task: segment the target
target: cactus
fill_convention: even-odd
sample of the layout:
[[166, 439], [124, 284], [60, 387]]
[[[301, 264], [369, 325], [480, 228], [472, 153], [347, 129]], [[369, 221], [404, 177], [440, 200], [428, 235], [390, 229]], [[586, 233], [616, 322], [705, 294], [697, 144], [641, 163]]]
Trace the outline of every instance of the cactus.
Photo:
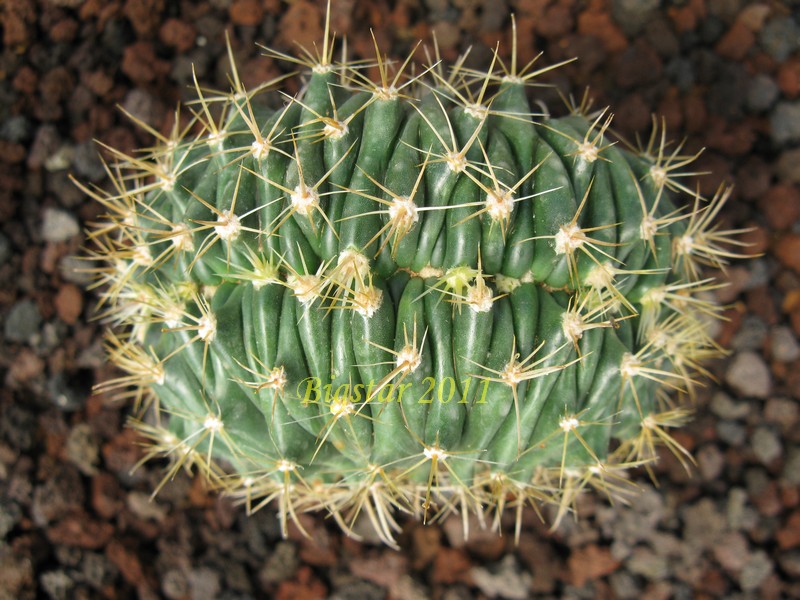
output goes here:
[[[276, 93], [280, 79], [248, 92], [233, 69], [231, 92], [211, 95], [198, 86], [189, 124], [159, 137], [157, 146], [131, 157], [111, 148], [113, 192], [81, 186], [107, 210], [89, 235], [90, 258], [96, 261], [102, 318], [109, 322], [107, 353], [125, 374], [98, 387], [134, 399], [133, 425], [150, 444], [143, 460], [166, 456], [170, 463], [161, 486], [182, 469], [198, 472], [253, 511], [275, 502], [283, 529], [303, 511], [326, 510], [350, 535], [360, 514], [368, 518], [383, 541], [394, 547], [400, 512], [431, 520], [456, 512], [499, 528], [504, 511], [516, 511], [517, 531], [524, 505], [553, 504], [556, 523], [572, 510], [579, 493], [590, 488], [612, 496], [629, 492], [626, 469], [653, 464], [662, 445], [688, 465], [692, 458], [669, 433], [690, 417], [684, 403], [707, 372], [701, 364], [722, 351], [709, 335], [709, 323], [722, 315], [709, 292], [721, 284], [703, 275], [704, 266], [724, 268], [737, 232], [720, 230], [714, 221], [731, 193], [728, 187], [706, 200], [684, 183], [693, 157], [668, 144], [658, 122], [648, 142], [634, 150], [608, 140], [612, 114], [573, 104], [563, 119], [532, 113], [527, 84], [546, 69], [518, 65], [514, 46], [509, 65], [496, 56], [486, 73], [433, 61], [411, 76], [410, 59], [393, 66], [376, 48], [377, 82], [365, 77], [365, 64], [333, 61], [333, 39], [326, 30], [322, 49], [297, 59], [269, 50], [270, 55], [308, 68], [303, 91], [272, 110], [255, 96]], [[680, 194], [692, 198], [685, 209], [675, 204]]]

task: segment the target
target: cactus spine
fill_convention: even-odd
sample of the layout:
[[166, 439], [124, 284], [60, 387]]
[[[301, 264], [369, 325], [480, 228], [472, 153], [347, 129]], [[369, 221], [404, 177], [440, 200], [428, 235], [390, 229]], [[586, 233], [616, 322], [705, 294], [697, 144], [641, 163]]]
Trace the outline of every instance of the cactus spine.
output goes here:
[[[691, 158], [666, 144], [660, 127], [638, 152], [623, 150], [606, 137], [612, 115], [578, 106], [560, 120], [533, 114], [526, 86], [541, 71], [496, 57], [487, 73], [433, 63], [415, 77], [408, 75], [410, 59], [396, 69], [377, 51], [378, 82], [369, 81], [357, 65], [332, 61], [332, 38], [326, 33], [321, 52], [295, 61], [309, 69], [303, 91], [273, 111], [254, 99], [280, 81], [247, 92], [234, 71], [231, 93], [210, 97], [199, 90], [190, 126], [165, 137], [146, 156], [115, 153], [114, 192], [83, 188], [108, 210], [89, 236], [92, 258], [97, 260], [103, 315], [111, 324], [107, 353], [126, 374], [99, 387], [135, 395], [134, 425], [151, 444], [145, 458], [168, 457], [167, 482], [180, 468], [195, 470], [254, 510], [274, 501], [283, 524], [303, 511], [326, 510], [349, 533], [357, 516], [366, 514], [385, 543], [395, 545], [398, 511], [433, 519], [456, 511], [490, 517], [498, 527], [502, 513], [535, 502], [554, 503], [558, 522], [585, 488], [613, 495], [625, 491], [625, 469], [653, 462], [664, 445], [685, 462], [692, 459], [669, 433], [688, 419], [682, 403], [705, 373], [701, 363], [721, 351], [708, 334], [708, 320], [721, 317], [708, 292], [719, 284], [702, 276], [703, 266], [723, 267], [736, 231], [720, 231], [714, 221], [730, 193], [729, 188], [706, 201], [681, 182]], [[694, 198], [687, 208], [676, 208], [676, 192]]]

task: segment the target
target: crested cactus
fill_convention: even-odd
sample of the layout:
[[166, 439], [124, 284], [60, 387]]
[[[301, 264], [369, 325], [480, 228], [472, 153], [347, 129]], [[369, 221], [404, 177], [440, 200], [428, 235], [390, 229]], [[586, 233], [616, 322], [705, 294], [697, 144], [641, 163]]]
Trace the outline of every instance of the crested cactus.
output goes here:
[[[502, 513], [533, 503], [553, 503], [556, 522], [572, 509], [578, 493], [590, 487], [612, 495], [626, 492], [626, 468], [652, 464], [663, 445], [685, 462], [692, 459], [669, 432], [689, 418], [683, 402], [706, 373], [701, 363], [720, 353], [707, 324], [722, 312], [708, 292], [720, 284], [702, 275], [704, 266], [721, 267], [732, 257], [735, 231], [720, 231], [714, 221], [730, 192], [726, 187], [709, 200], [687, 188], [684, 177], [692, 157], [667, 144], [659, 126], [644, 147], [626, 150], [608, 139], [611, 113], [574, 105], [563, 119], [534, 114], [526, 85], [541, 71], [496, 57], [487, 73], [431, 61], [418, 75], [410, 75], [410, 59], [397, 67], [377, 51], [377, 82], [364, 76], [364, 63], [334, 62], [328, 31], [320, 51], [292, 61], [308, 69], [302, 92], [272, 110], [255, 95], [272, 92], [279, 80], [248, 92], [233, 71], [231, 92], [212, 96], [199, 87], [188, 126], [159, 137], [159, 145], [133, 157], [113, 150], [113, 192], [83, 188], [107, 210], [90, 234], [90, 257], [96, 260], [102, 315], [110, 324], [107, 352], [125, 374], [98, 387], [135, 398], [133, 425], [151, 443], [144, 458], [165, 457], [171, 462], [162, 484], [182, 468], [198, 472], [253, 511], [274, 501], [283, 525], [303, 511], [327, 510], [349, 534], [358, 515], [367, 516], [384, 542], [394, 546], [398, 511], [430, 519], [456, 512], [499, 526]], [[680, 195], [691, 198], [684, 209], [677, 204]]]

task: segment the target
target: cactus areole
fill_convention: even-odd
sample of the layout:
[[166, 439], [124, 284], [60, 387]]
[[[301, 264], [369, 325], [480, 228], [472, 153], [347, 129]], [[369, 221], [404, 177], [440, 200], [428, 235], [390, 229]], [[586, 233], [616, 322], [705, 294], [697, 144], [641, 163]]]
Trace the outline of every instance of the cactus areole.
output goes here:
[[[486, 73], [430, 61], [411, 75], [410, 62], [390, 64], [380, 52], [372, 63], [334, 62], [328, 32], [320, 51], [293, 60], [304, 67], [302, 92], [279, 98], [276, 81], [247, 91], [233, 69], [231, 92], [212, 96], [198, 87], [190, 124], [159, 137], [157, 146], [131, 156], [113, 150], [113, 191], [82, 188], [106, 208], [87, 244], [98, 265], [101, 313], [108, 322], [107, 353], [125, 374], [98, 387], [134, 398], [133, 425], [150, 444], [144, 459], [164, 457], [170, 462], [163, 483], [181, 469], [198, 473], [252, 510], [273, 503], [284, 526], [305, 511], [327, 511], [350, 535], [358, 518], [368, 519], [383, 542], [395, 546], [400, 512], [431, 521], [455, 512], [500, 529], [503, 511], [520, 514], [527, 503], [552, 505], [555, 522], [573, 509], [578, 493], [593, 488], [612, 495], [627, 492], [626, 469], [652, 463], [663, 445], [685, 463], [692, 459], [669, 433], [689, 417], [682, 404], [705, 373], [702, 362], [720, 352], [708, 329], [721, 312], [709, 291], [720, 284], [701, 275], [704, 267], [723, 267], [736, 231], [721, 231], [714, 221], [730, 189], [706, 199], [685, 186], [690, 157], [666, 142], [658, 125], [646, 146], [630, 151], [607, 137], [611, 113], [577, 106], [561, 119], [534, 113], [528, 85], [542, 70], [495, 58]], [[274, 93], [273, 109], [256, 96]]]

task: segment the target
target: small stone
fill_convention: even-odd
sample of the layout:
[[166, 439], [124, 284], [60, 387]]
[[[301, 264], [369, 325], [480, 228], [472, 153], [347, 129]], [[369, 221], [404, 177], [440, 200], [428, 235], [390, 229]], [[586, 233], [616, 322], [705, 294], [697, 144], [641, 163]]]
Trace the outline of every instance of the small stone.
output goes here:
[[64, 518], [46, 531], [47, 539], [53, 544], [60, 544], [87, 549], [98, 549], [103, 547], [111, 540], [115, 533], [115, 527], [110, 523], [91, 519], [84, 513], [76, 512]]
[[780, 94], [780, 89], [774, 79], [764, 74], [759, 74], [752, 78], [747, 90], [746, 102], [747, 106], [751, 111], [756, 113], [765, 112], [770, 109]]
[[726, 527], [725, 519], [713, 500], [709, 498], [703, 498], [696, 503], [685, 508], [683, 512], [684, 530], [684, 538], [686, 542], [699, 548], [709, 548], [713, 546], [724, 531]]
[[66, 281], [84, 287], [91, 283], [94, 277], [87, 267], [86, 261], [74, 256], [68, 255], [62, 258], [59, 263], [59, 275]]
[[615, 20], [623, 30], [630, 37], [634, 36], [640, 32], [647, 23], [655, 14], [660, 4], [659, 0], [612, 0], [612, 14]]
[[704, 480], [708, 481], [712, 481], [716, 479], [722, 474], [726, 461], [724, 455], [715, 444], [707, 444], [700, 449], [696, 454], [699, 470]]
[[730, 363], [726, 372], [725, 378], [727, 382], [737, 393], [747, 397], [765, 398], [769, 395], [772, 385], [770, 372], [762, 357], [751, 351], [739, 352]]
[[759, 44], [779, 63], [785, 61], [800, 45], [800, 26], [791, 16], [778, 16], [768, 21], [761, 30], [759, 37]]
[[763, 213], [770, 227], [775, 230], [782, 231], [789, 229], [800, 216], [800, 189], [797, 185], [778, 184], [769, 188], [767, 192], [760, 197], [758, 203], [759, 208]]
[[49, 571], [42, 574], [39, 579], [43, 590], [51, 600], [65, 600], [70, 597], [75, 584], [72, 578], [63, 570], [59, 570]]
[[768, 335], [768, 326], [760, 316], [756, 315], [747, 315], [743, 320], [739, 329], [731, 341], [731, 347], [736, 350], [758, 350], [763, 346], [764, 342]]
[[279, 583], [292, 577], [296, 571], [299, 565], [296, 547], [292, 542], [282, 541], [277, 543], [272, 553], [267, 560], [266, 564], [258, 571], [258, 578], [262, 585], [267, 586], [273, 585]]
[[788, 575], [796, 580], [800, 580], [800, 551], [782, 552], [778, 557], [778, 562], [782, 570], [786, 572]]
[[771, 463], [782, 455], [782, 445], [779, 437], [772, 429], [765, 427], [759, 427], [754, 431], [751, 441], [751, 447], [757, 459], [763, 464], [767, 465]]
[[800, 344], [792, 330], [788, 327], [784, 326], [777, 326], [772, 329], [770, 340], [771, 355], [774, 360], [781, 362], [792, 362], [800, 358]]
[[764, 409], [763, 415], [765, 421], [779, 426], [782, 431], [790, 431], [796, 424], [800, 415], [800, 409], [797, 402], [788, 398], [774, 397], [767, 400]]
[[667, 557], [663, 556], [659, 556], [647, 547], [640, 546], [635, 548], [632, 555], [626, 562], [626, 568], [633, 573], [641, 576], [647, 579], [656, 581], [666, 579], [669, 575], [669, 565]]
[[71, 429], [65, 445], [66, 456], [68, 460], [80, 470], [84, 475], [91, 476], [97, 472], [97, 465], [99, 458], [99, 446], [95, 437], [89, 424], [85, 423], [79, 423]]
[[464, 550], [457, 548], [440, 547], [434, 560], [433, 569], [431, 577], [432, 581], [437, 584], [452, 585], [466, 580], [473, 565]]
[[258, 0], [234, 0], [229, 10], [230, 18], [233, 24], [238, 25], [255, 27], [261, 24], [263, 17], [263, 3]]
[[78, 221], [73, 214], [61, 209], [53, 208], [46, 208], [43, 214], [41, 232], [43, 239], [48, 242], [59, 242], [66, 241], [81, 233]]
[[795, 511], [790, 516], [787, 521], [776, 534], [776, 538], [781, 549], [786, 550], [800, 546], [800, 511]]
[[21, 519], [22, 515], [20, 508], [16, 503], [5, 501], [7, 502], [0, 503], [0, 540], [5, 540], [8, 533], [18, 524]]
[[16, 144], [21, 144], [26, 142], [32, 134], [32, 126], [30, 120], [23, 115], [14, 115], [6, 120], [0, 127], [0, 138]]
[[800, 102], [780, 101], [775, 107], [770, 115], [770, 128], [772, 140], [776, 145], [781, 146], [794, 142], [800, 141]]
[[796, 99], [800, 93], [800, 59], [794, 56], [779, 66], [776, 78], [780, 91], [786, 99]]
[[529, 597], [529, 590], [532, 579], [531, 574], [521, 570], [514, 555], [508, 554], [498, 563], [487, 568], [481, 567], [474, 567], [470, 573], [474, 583], [488, 598], [505, 598], [511, 600], [523, 600]]
[[74, 325], [78, 320], [81, 315], [83, 307], [83, 295], [79, 288], [73, 284], [66, 284], [61, 286], [54, 299], [54, 303], [56, 312], [60, 319], [69, 325]]
[[42, 320], [41, 315], [36, 304], [31, 299], [24, 299], [14, 304], [7, 316], [4, 328], [4, 334], [7, 341], [17, 343], [28, 343], [38, 333]]
[[745, 401], [738, 401], [733, 399], [726, 393], [722, 391], [718, 391], [713, 395], [710, 408], [715, 415], [724, 419], [737, 420], [741, 420], [747, 417], [750, 413], [750, 404]]
[[87, 141], [77, 144], [74, 148], [72, 154], [72, 165], [77, 175], [83, 181], [101, 182], [107, 175], [104, 165], [101, 159], [98, 150], [97, 144], [92, 141]]
[[719, 39], [715, 47], [718, 54], [723, 57], [735, 61], [741, 61], [747, 54], [755, 43], [756, 38], [753, 32], [742, 23], [736, 20], [726, 33]]
[[176, 52], [180, 53], [184, 53], [191, 49], [195, 43], [196, 33], [194, 27], [190, 24], [175, 18], [169, 18], [161, 26], [159, 32], [159, 36], [162, 42], [166, 45], [175, 48]]
[[745, 592], [756, 590], [773, 571], [772, 561], [765, 551], [759, 549], [752, 553], [749, 559], [742, 570], [739, 577], [739, 584]]
[[46, 161], [62, 144], [58, 130], [52, 125], [46, 124], [40, 126], [37, 130], [27, 158], [27, 165], [29, 169], [36, 170], [40, 169]]
[[744, 535], [738, 532], [731, 532], [726, 534], [714, 545], [713, 550], [714, 556], [719, 564], [727, 571], [732, 574], [738, 574], [745, 566], [749, 557], [749, 549], [747, 540]]
[[133, 586], [137, 586], [143, 581], [144, 575], [142, 565], [138, 555], [132, 548], [126, 548], [118, 539], [114, 539], [106, 546], [106, 555], [109, 561], [117, 567], [124, 580], [129, 584]]
[[753, 508], [749, 505], [748, 494], [746, 490], [737, 487], [730, 490], [728, 494], [726, 505], [726, 517], [728, 527], [733, 530], [740, 530], [745, 528], [755, 514]]
[[781, 479], [790, 485], [796, 486], [800, 485], [800, 448], [792, 448], [787, 454], [787, 455], [781, 475]]
[[776, 165], [776, 173], [781, 181], [787, 183], [800, 183], [800, 148], [793, 148], [782, 151], [778, 159]]
[[193, 600], [213, 600], [218, 597], [221, 590], [221, 580], [220, 575], [217, 571], [207, 567], [200, 567], [190, 571], [187, 577]]
[[165, 596], [170, 600], [180, 600], [189, 596], [189, 584], [186, 577], [182, 571], [178, 569], [171, 569], [164, 574], [161, 583], [161, 589]]
[[146, 520], [151, 519], [158, 522], [163, 521], [167, 514], [167, 509], [153, 499], [151, 495], [143, 492], [133, 491], [127, 495], [126, 503], [131, 512], [140, 518]]
[[774, 249], [775, 256], [786, 266], [800, 274], [800, 234], [789, 233], [783, 235], [778, 241]]

